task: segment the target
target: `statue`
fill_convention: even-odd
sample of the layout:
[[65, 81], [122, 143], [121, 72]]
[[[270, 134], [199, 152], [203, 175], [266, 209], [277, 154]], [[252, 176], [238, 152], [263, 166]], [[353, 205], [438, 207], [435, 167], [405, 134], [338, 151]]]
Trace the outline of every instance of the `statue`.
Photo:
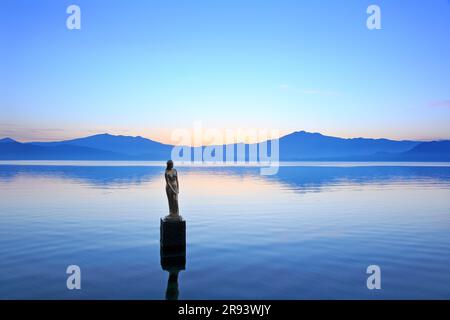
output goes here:
[[177, 221], [181, 221], [182, 217], [179, 214], [178, 200], [179, 188], [178, 178], [177, 174], [177, 170], [173, 168], [173, 160], [167, 161], [167, 166], [165, 172], [166, 189], [166, 193], [168, 198], [169, 208], [169, 215], [165, 216], [165, 220]]

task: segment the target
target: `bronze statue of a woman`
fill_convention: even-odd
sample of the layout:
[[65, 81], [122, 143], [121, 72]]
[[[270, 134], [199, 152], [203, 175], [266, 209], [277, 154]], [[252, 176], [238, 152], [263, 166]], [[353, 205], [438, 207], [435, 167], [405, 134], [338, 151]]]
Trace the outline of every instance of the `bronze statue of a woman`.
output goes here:
[[167, 166], [165, 172], [166, 189], [166, 193], [168, 198], [169, 208], [170, 213], [164, 218], [167, 220], [182, 220], [182, 218], [179, 214], [178, 200], [179, 186], [177, 172], [177, 170], [173, 168], [173, 160], [167, 161]]

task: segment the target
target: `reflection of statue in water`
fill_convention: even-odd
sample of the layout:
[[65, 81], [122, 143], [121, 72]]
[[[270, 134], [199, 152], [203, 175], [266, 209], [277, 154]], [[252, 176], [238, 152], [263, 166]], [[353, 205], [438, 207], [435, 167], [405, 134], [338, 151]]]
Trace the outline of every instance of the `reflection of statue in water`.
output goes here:
[[161, 255], [161, 268], [169, 273], [165, 295], [166, 300], [178, 300], [179, 293], [178, 276], [180, 271], [185, 270], [186, 266], [186, 250], [185, 245], [181, 247], [171, 247], [167, 248], [161, 247], [160, 255]]
[[178, 178], [177, 174], [177, 170], [173, 168], [173, 160], [168, 160], [167, 163], [167, 167], [165, 171], [166, 188], [166, 192], [168, 199], [169, 207], [169, 211], [170, 211], [169, 215], [164, 218], [167, 220], [183, 220], [179, 214], [178, 200], [179, 188]]
[[179, 271], [177, 270], [175, 271], [170, 271], [169, 274], [168, 282], [165, 296], [166, 300], [178, 300], [179, 293], [178, 284], [178, 277]]

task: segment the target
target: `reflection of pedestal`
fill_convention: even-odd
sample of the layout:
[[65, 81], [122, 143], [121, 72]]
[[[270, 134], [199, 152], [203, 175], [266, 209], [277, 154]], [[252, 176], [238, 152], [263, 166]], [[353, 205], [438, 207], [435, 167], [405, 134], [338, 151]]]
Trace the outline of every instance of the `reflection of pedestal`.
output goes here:
[[161, 219], [160, 234], [160, 249], [161, 265], [162, 269], [169, 272], [169, 277], [166, 292], [166, 300], [177, 300], [179, 292], [178, 287], [178, 272], [185, 269], [186, 263], [186, 221], [174, 221]]

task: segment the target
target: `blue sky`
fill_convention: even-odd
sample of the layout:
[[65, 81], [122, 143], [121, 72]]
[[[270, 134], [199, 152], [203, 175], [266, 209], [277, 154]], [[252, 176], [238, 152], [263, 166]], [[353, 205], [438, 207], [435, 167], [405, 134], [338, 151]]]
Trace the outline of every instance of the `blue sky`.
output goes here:
[[[171, 131], [178, 128], [192, 128], [194, 121], [201, 121], [206, 128], [260, 128], [279, 129], [282, 133], [304, 130], [345, 137], [384, 137], [398, 139], [450, 139], [450, 0], [411, 1], [263, 0], [190, 0], [108, 1], [2, 0], [0, 7], [0, 137], [9, 136], [23, 141], [38, 140], [56, 140], [106, 132], [114, 134], [139, 135], [169, 143]], [[366, 9], [371, 4], [380, 5], [382, 15], [382, 30], [368, 30], [366, 26]], [[81, 7], [81, 30], [66, 29], [67, 8], [72, 3]]]

